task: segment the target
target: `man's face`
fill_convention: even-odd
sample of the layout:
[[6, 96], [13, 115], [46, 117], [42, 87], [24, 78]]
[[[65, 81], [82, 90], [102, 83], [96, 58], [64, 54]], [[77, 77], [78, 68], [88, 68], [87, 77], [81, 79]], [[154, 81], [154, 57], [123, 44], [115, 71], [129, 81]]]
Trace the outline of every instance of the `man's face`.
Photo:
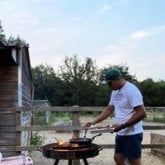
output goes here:
[[116, 79], [112, 80], [111, 79], [108, 83], [109, 87], [113, 89], [114, 90], [118, 90], [118, 80]]

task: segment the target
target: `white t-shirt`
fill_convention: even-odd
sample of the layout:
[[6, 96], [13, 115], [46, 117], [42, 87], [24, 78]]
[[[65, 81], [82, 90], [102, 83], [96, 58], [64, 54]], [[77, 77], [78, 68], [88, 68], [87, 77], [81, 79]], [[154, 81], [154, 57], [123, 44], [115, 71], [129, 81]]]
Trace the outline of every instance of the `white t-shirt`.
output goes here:
[[[120, 124], [124, 123], [129, 119], [130, 119], [135, 112], [133, 108], [140, 105], [143, 105], [143, 98], [141, 93], [139, 89], [133, 84], [129, 82], [126, 82], [124, 86], [119, 90], [116, 90], [112, 91], [111, 97], [109, 103], [109, 104], [114, 106], [115, 110], [115, 122], [116, 124]], [[142, 124], [142, 121], [139, 122], [130, 127], [128, 127], [117, 132], [118, 135], [131, 135], [144, 132], [143, 131]]]

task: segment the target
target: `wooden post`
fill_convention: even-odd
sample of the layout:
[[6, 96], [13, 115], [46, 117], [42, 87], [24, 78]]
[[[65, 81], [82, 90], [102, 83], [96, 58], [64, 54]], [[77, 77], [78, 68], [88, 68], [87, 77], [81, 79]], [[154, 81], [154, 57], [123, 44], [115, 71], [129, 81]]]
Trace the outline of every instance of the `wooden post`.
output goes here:
[[[48, 125], [50, 117], [51, 113], [51, 112], [46, 110], [45, 114], [46, 112], [46, 122]], [[46, 107], [49, 107], [48, 100], [45, 104]]]
[[[73, 106], [74, 111], [72, 113], [72, 124], [73, 128], [75, 126], [80, 126], [80, 115], [79, 106], [75, 105], [76, 106]], [[73, 138], [79, 137], [80, 133], [80, 131], [78, 130], [73, 130], [73, 136], [72, 134]], [[74, 160], [73, 163], [75, 165], [80, 165], [80, 160]]]
[[[80, 115], [79, 106], [73, 106], [74, 111], [72, 113], [72, 126], [74, 127], [78, 127], [76, 126], [80, 127]], [[80, 131], [78, 130], [73, 130], [73, 137], [79, 137]]]

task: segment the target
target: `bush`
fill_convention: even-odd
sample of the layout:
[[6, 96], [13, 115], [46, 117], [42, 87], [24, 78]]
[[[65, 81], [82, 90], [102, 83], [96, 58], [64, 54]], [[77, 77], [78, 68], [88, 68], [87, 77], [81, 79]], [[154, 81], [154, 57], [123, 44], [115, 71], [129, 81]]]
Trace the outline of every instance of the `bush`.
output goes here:
[[30, 145], [42, 145], [44, 143], [45, 137], [38, 134], [40, 133], [36, 132], [32, 134], [31, 142]]

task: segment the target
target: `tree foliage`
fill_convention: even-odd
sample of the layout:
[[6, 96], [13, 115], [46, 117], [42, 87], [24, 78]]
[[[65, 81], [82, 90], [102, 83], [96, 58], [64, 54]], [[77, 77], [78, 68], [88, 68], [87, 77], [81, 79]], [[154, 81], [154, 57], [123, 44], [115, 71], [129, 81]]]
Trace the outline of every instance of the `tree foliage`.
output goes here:
[[61, 78], [64, 82], [65, 86], [65, 94], [63, 98], [65, 103], [65, 104], [70, 105], [94, 105], [95, 95], [96, 90], [97, 92], [97, 86], [96, 86], [98, 78], [98, 73], [95, 64], [92, 60], [91, 58], [86, 58], [85, 63], [80, 63], [80, 62], [75, 54], [73, 57], [65, 57], [64, 61], [64, 65], [61, 66], [60, 73]]
[[164, 93], [165, 89], [165, 81], [154, 82], [152, 79], [147, 79], [145, 80], [140, 83], [139, 84], [139, 88], [140, 88], [142, 92], [144, 97], [144, 101], [146, 106], [164, 106], [165, 104], [165, 91]]
[[[52, 105], [58, 105], [62, 106], [66, 105], [70, 106], [74, 105], [85, 106], [103, 106], [107, 105], [110, 97], [111, 89], [106, 85], [100, 84], [98, 80], [102, 80], [106, 69], [110, 68], [108, 67], [100, 70], [97, 69], [96, 65], [91, 58], [86, 58], [84, 63], [81, 63], [78, 59], [76, 55], [70, 57], [66, 57], [63, 64], [60, 68], [60, 70], [57, 75], [52, 67], [48, 66], [40, 65], [32, 69], [33, 81], [35, 89], [35, 99], [48, 99]], [[120, 70], [126, 80], [133, 82], [140, 88], [144, 97], [144, 102], [146, 106], [165, 106], [165, 99], [164, 101], [165, 93], [165, 82], [163, 81], [155, 82], [151, 79], [147, 79], [139, 83], [134, 75], [132, 76], [129, 72], [129, 67], [125, 65], [116, 66], [118, 65], [113, 65], [109, 67], [113, 67], [114, 67]]]
[[34, 86], [34, 97], [35, 99], [48, 100], [51, 104], [52, 105], [61, 105], [61, 96], [63, 92], [63, 87], [62, 89], [63, 83], [63, 81], [58, 77], [56, 75], [53, 68], [47, 65], [45, 66], [41, 64], [41, 65], [38, 66], [34, 68], [32, 68], [32, 74]]
[[9, 38], [6, 37], [4, 33], [4, 31], [0, 20], [0, 41], [2, 41], [10, 45], [10, 44], [19, 45], [21, 44], [28, 45], [25, 40], [24, 41], [21, 37], [17, 36], [16, 38], [12, 36], [9, 36]]
[[5, 35], [3, 32], [4, 32], [1, 22], [0, 20], [0, 41], [5, 41], [6, 40]]

